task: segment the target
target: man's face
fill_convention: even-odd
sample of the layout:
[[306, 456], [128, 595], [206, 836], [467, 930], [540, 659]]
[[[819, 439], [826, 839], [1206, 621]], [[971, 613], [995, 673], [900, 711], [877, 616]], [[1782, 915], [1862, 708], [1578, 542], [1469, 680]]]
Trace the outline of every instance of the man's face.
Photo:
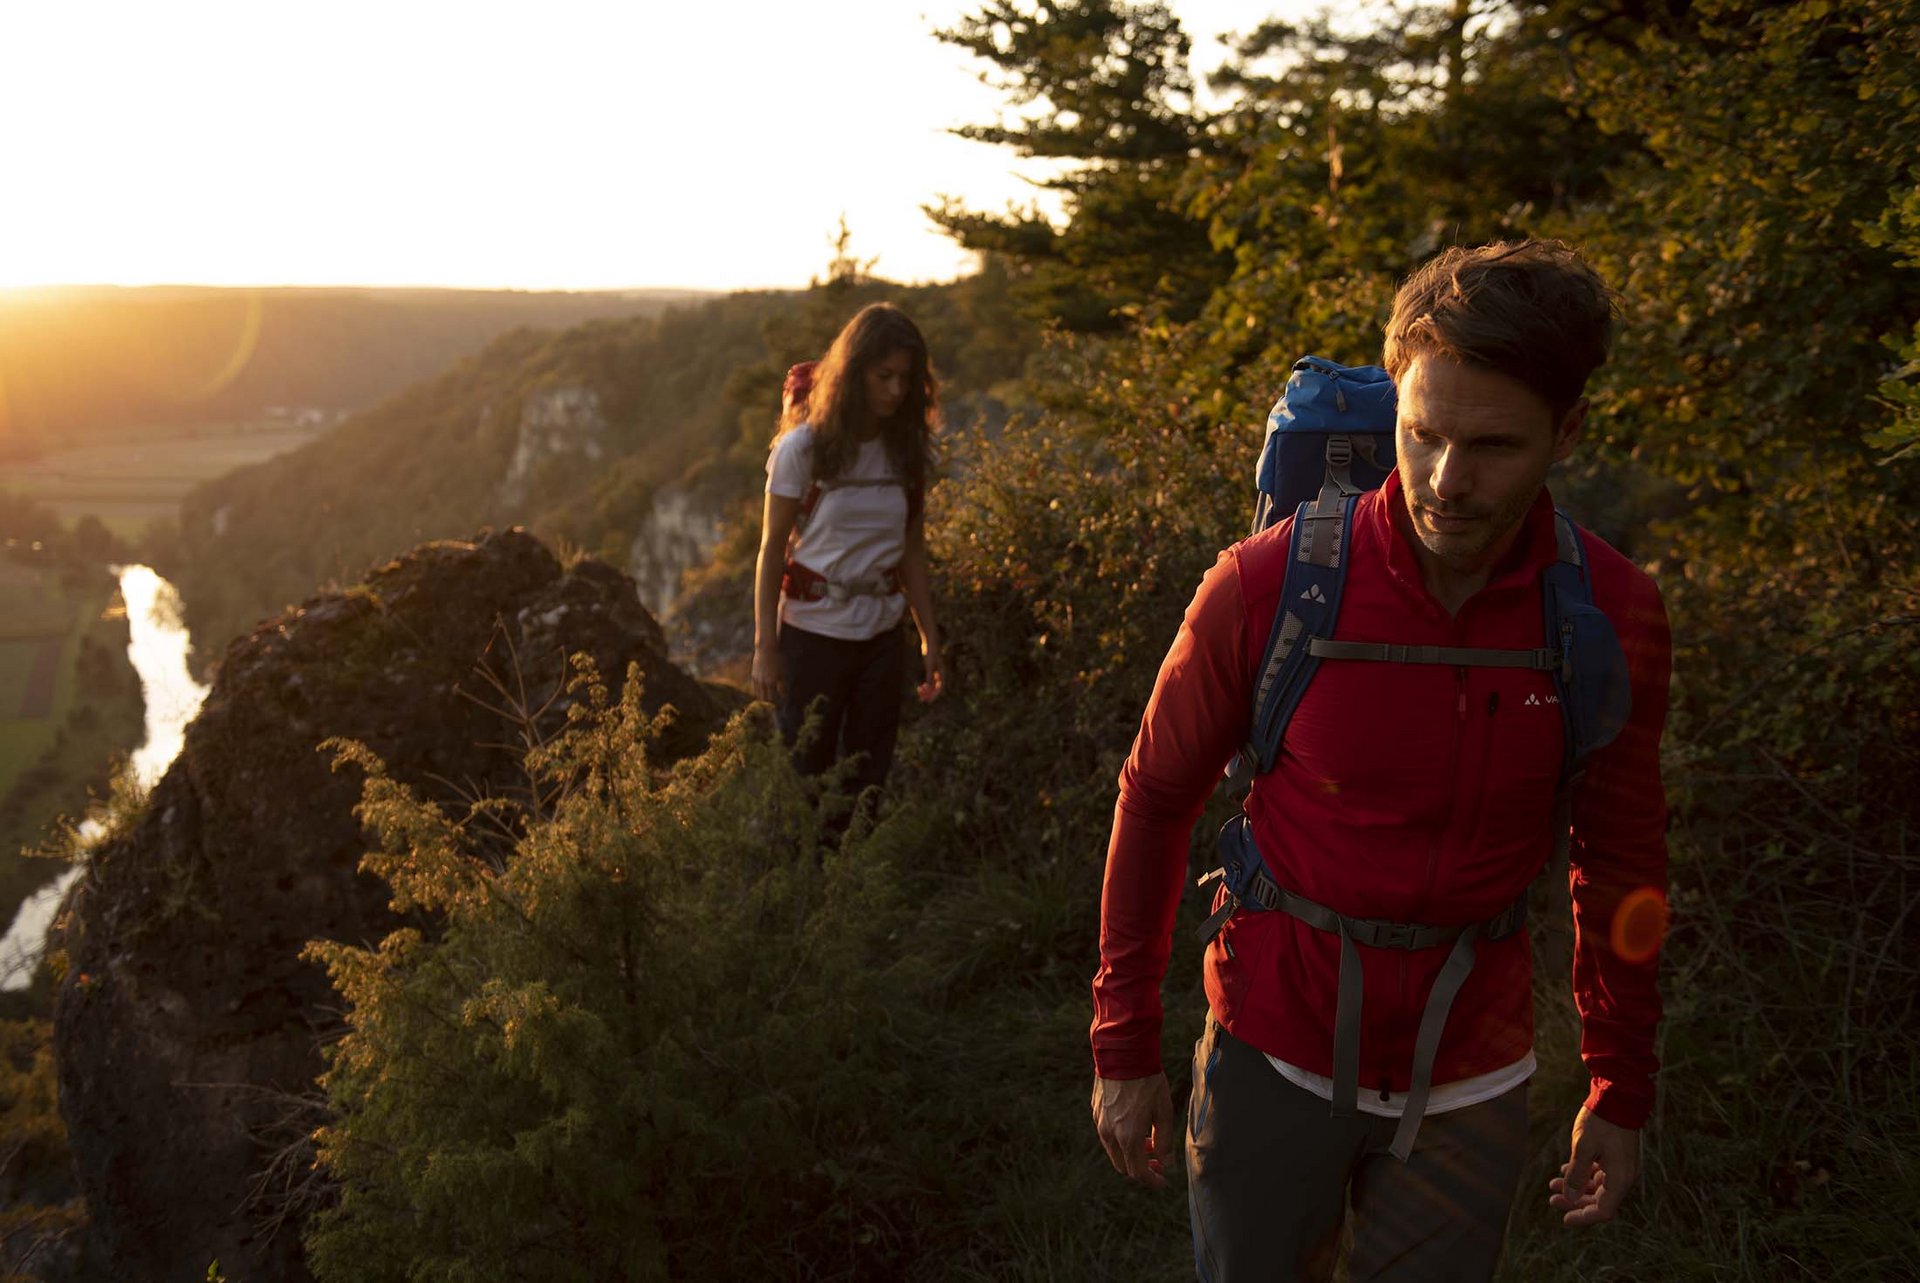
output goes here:
[[1585, 415], [1584, 399], [1556, 425], [1551, 409], [1537, 393], [1504, 374], [1457, 364], [1442, 356], [1429, 354], [1416, 357], [1399, 378], [1396, 448], [1399, 475], [1413, 531], [1422, 546], [1456, 572], [1487, 571], [1503, 556], [1545, 481], [1550, 465], [1571, 453]]

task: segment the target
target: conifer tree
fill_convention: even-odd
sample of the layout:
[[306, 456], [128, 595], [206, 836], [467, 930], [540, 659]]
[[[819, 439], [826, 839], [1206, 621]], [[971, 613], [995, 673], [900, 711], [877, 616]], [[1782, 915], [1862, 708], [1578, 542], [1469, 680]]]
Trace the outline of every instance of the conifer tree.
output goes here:
[[408, 924], [371, 948], [321, 941], [311, 946], [348, 1005], [346, 1034], [331, 1050], [324, 1084], [337, 1116], [317, 1134], [320, 1166], [338, 1185], [337, 1203], [313, 1222], [307, 1238], [313, 1270], [322, 1281], [734, 1277], [782, 1273], [778, 1263], [833, 1252], [861, 1223], [865, 1185], [849, 1182], [824, 1137], [857, 1138], [863, 1100], [887, 1083], [863, 1024], [890, 963], [878, 950], [892, 924], [891, 844], [910, 840], [910, 817], [826, 847], [819, 810], [766, 732], [738, 719], [704, 755], [662, 772], [647, 755], [660, 723], [641, 710], [635, 673], [615, 703], [581, 657], [565, 731], [527, 754], [527, 797], [476, 799], [463, 815], [445, 813], [393, 780], [366, 748], [342, 743], [336, 763], [368, 772], [360, 816], [378, 840], [362, 866], [387, 882]]
[[1188, 37], [1166, 4], [1098, 0], [992, 0], [938, 37], [990, 63], [1017, 114], [995, 123], [963, 125], [954, 131], [966, 138], [1012, 147], [1021, 156], [1067, 163], [1064, 172], [1043, 184], [1063, 196], [1068, 225], [1057, 231], [1036, 207], [999, 214], [969, 209], [948, 197], [927, 212], [966, 248], [1003, 256], [1023, 274], [1018, 291], [1028, 315], [1083, 332], [1118, 329], [1128, 314], [1145, 308], [1182, 318], [1195, 314], [1225, 266], [1184, 208], [1179, 179], [1189, 157], [1208, 145], [1202, 121], [1194, 111]]

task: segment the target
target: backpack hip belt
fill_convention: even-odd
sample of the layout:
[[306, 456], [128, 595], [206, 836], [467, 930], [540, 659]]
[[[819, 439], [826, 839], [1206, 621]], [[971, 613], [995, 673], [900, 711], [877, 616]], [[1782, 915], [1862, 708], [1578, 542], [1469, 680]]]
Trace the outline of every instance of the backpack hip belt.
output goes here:
[[1228, 820], [1217, 841], [1223, 865], [1199, 880], [1202, 885], [1221, 878], [1228, 898], [1200, 929], [1203, 942], [1211, 941], [1237, 909], [1283, 912], [1323, 932], [1339, 936], [1341, 944], [1335, 1014], [1332, 1113], [1334, 1117], [1352, 1117], [1357, 1109], [1363, 977], [1357, 946], [1414, 951], [1453, 946], [1434, 981], [1416, 1035], [1410, 1085], [1390, 1152], [1406, 1162], [1417, 1137], [1430, 1093], [1433, 1065], [1448, 1012], [1475, 963], [1476, 940], [1502, 940], [1518, 932], [1527, 920], [1526, 892], [1493, 918], [1464, 925], [1440, 926], [1347, 916], [1278, 885], [1268, 872], [1252, 835], [1249, 819], [1243, 814]]
[[858, 596], [887, 597], [902, 593], [904, 589], [897, 567], [889, 567], [869, 577], [853, 580], [833, 580], [795, 561], [787, 561], [782, 580], [782, 594], [791, 600], [809, 602], [824, 600], [843, 602]]

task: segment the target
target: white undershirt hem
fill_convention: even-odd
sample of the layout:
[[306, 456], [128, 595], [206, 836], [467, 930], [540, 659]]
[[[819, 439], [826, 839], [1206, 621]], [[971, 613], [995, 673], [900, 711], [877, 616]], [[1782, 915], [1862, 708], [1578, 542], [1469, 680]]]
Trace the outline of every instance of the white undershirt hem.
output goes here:
[[[1537, 1060], [1531, 1048], [1519, 1061], [1487, 1073], [1431, 1087], [1425, 1112], [1429, 1115], [1460, 1109], [1494, 1099], [1528, 1079], [1537, 1070]], [[1330, 1102], [1333, 1098], [1333, 1083], [1331, 1079], [1300, 1068], [1271, 1055], [1265, 1058], [1289, 1082]], [[1378, 1089], [1370, 1091], [1362, 1088], [1356, 1103], [1359, 1112], [1382, 1117], [1401, 1118], [1405, 1107], [1405, 1093], [1388, 1093], [1384, 1099]]]

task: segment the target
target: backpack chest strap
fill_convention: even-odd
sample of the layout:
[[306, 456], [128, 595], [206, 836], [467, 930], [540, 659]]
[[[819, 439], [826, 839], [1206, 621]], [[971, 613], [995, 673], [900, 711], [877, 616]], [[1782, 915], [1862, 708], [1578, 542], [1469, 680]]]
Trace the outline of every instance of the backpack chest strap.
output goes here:
[[1506, 649], [1395, 645], [1391, 644], [1344, 641], [1315, 637], [1308, 642], [1309, 653], [1319, 658], [1410, 664], [1505, 668], [1550, 671], [1560, 668], [1561, 654], [1556, 648]]
[[843, 602], [855, 597], [866, 596], [885, 597], [904, 593], [904, 584], [897, 567], [888, 567], [864, 579], [832, 580], [800, 562], [789, 560], [785, 567], [781, 587], [782, 595], [791, 600], [809, 602], [824, 600]]

